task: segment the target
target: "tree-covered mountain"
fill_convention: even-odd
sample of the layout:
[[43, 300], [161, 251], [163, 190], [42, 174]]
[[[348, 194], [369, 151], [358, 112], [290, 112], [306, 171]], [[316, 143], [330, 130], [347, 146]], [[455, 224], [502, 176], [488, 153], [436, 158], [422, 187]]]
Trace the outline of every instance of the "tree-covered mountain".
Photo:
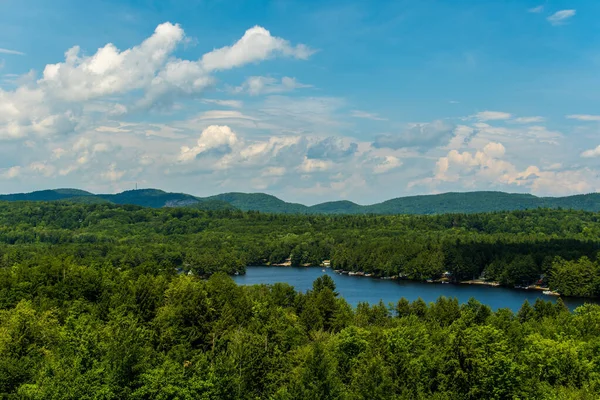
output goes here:
[[99, 194], [97, 196], [110, 201], [116, 204], [130, 204], [153, 208], [159, 208], [167, 206], [171, 203], [175, 204], [176, 206], [180, 203], [187, 205], [195, 203], [198, 199], [191, 195], [180, 193], [170, 193], [155, 189], [142, 189], [138, 190], [130, 190], [115, 194]]
[[95, 203], [108, 202], [116, 204], [129, 204], [152, 208], [171, 207], [191, 207], [199, 209], [214, 210], [238, 209], [244, 211], [258, 211], [266, 213], [301, 214], [420, 214], [473, 213], [520, 210], [542, 208], [562, 208], [597, 212], [600, 211], [600, 193], [560, 197], [537, 197], [533, 195], [486, 191], [413, 196], [396, 198], [372, 205], [361, 205], [348, 201], [337, 201], [308, 206], [302, 204], [286, 202], [274, 196], [262, 193], [227, 193], [206, 197], [198, 197], [183, 193], [172, 193], [154, 189], [131, 190], [116, 194], [97, 194], [75, 189], [56, 189], [16, 194], [0, 195], [0, 201], [64, 201], [84, 203]]
[[301, 204], [286, 202], [274, 196], [262, 193], [226, 193], [204, 198], [207, 200], [219, 200], [224, 201], [243, 211], [258, 211], [268, 213], [282, 213], [303, 214], [308, 213], [309, 207]]
[[96, 196], [93, 194], [86, 191], [75, 189], [56, 189], [52, 190], [44, 190], [27, 193], [21, 193], [4, 195], [0, 195], [0, 200], [9, 201], [51, 201], [62, 200], [74, 197], [91, 196]]

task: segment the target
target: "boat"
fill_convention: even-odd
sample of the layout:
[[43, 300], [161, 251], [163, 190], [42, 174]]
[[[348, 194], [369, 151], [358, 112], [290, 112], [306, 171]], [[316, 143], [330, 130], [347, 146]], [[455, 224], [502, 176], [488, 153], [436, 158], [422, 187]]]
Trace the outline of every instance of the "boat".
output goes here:
[[542, 292], [544, 295], [559, 296], [561, 295], [557, 292], [549, 290], [546, 290]]

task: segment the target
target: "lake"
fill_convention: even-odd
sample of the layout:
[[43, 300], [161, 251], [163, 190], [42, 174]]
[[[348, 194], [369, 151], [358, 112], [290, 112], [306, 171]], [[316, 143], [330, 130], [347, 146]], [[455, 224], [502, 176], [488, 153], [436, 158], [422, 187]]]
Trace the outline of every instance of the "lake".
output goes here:
[[[545, 295], [540, 291], [534, 290], [521, 290], [490, 286], [462, 284], [462, 285], [383, 280], [366, 277], [339, 275], [328, 267], [323, 273], [322, 268], [311, 267], [306, 268], [254, 266], [246, 268], [246, 274], [232, 277], [240, 285], [269, 284], [280, 282], [291, 284], [299, 291], [303, 292], [312, 288], [313, 281], [320, 276], [326, 274], [332, 277], [341, 296], [345, 298], [348, 303], [355, 307], [360, 301], [375, 304], [382, 300], [386, 305], [390, 302], [395, 303], [403, 296], [411, 302], [420, 297], [427, 302], [434, 302], [439, 296], [456, 297], [461, 304], [466, 302], [472, 297], [496, 310], [500, 308], [509, 308], [516, 312], [527, 299], [532, 305], [538, 297], [556, 303], [557, 297]], [[563, 298], [563, 302], [572, 310], [586, 302], [596, 302], [598, 301], [575, 298]]]

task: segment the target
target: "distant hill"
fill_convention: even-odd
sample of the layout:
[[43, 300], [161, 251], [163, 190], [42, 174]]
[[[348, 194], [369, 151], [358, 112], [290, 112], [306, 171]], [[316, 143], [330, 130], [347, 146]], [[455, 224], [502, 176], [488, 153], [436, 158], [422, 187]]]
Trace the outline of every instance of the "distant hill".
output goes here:
[[191, 195], [180, 193], [170, 193], [155, 189], [142, 189], [138, 190], [131, 190], [116, 194], [99, 194], [97, 196], [117, 204], [131, 204], [153, 208], [159, 208], [167, 206], [170, 204], [185, 203], [185, 205], [190, 205], [199, 201], [196, 197]]
[[561, 208], [600, 212], [600, 193], [560, 197], [537, 197], [533, 195], [486, 191], [415, 196], [395, 198], [381, 203], [363, 206], [349, 201], [328, 202], [310, 206], [286, 202], [274, 196], [262, 193], [227, 193], [206, 197], [198, 197], [183, 193], [171, 193], [156, 189], [131, 190], [116, 194], [96, 194], [76, 189], [57, 189], [25, 193], [0, 195], [0, 201], [68, 201], [84, 203], [95, 203], [108, 202], [118, 204], [130, 204], [153, 208], [170, 207], [188, 207], [206, 210], [229, 210], [258, 211], [266, 213], [305, 214], [423, 214], [468, 213], [520, 210], [540, 208]]
[[309, 207], [301, 204], [293, 203], [288, 203], [274, 196], [261, 193], [253, 193], [249, 194], [243, 193], [227, 193], [205, 198], [203, 200], [218, 200], [226, 202], [239, 209], [245, 211], [255, 210], [267, 213], [280, 213], [303, 214], [308, 212]]
[[335, 201], [333, 202], [328, 202], [319, 204], [309, 207], [309, 212], [317, 214], [359, 214], [372, 211], [365, 211], [370, 206], [362, 206], [357, 204], [350, 201]]
[[76, 189], [55, 189], [53, 190], [45, 190], [28, 193], [23, 193], [4, 195], [0, 195], [0, 200], [9, 201], [52, 201], [61, 200], [73, 197], [84, 196], [94, 196], [92, 193]]
[[[501, 192], [482, 191], [478, 192], [456, 193], [448, 193], [433, 195], [412, 196], [393, 199], [377, 204], [364, 207], [368, 213], [379, 214], [432, 214], [455, 213], [469, 213], [501, 211], [531, 209], [548, 206], [543, 199], [529, 194], [512, 194]], [[597, 200], [598, 211], [600, 209], [600, 196]]]

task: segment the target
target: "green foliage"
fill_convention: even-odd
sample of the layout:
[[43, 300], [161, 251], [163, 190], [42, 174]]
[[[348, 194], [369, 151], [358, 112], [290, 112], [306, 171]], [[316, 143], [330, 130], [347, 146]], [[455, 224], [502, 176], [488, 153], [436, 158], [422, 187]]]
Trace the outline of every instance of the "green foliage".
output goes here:
[[568, 296], [593, 297], [600, 295], [600, 266], [597, 261], [593, 261], [585, 256], [577, 260], [568, 261], [558, 257], [552, 264], [549, 282], [552, 288], [556, 290], [560, 293]]
[[[0, 202], [0, 266], [36, 266], [43, 262], [53, 264], [58, 276], [75, 267], [71, 273], [80, 273], [76, 266], [102, 265], [106, 267], [133, 269], [142, 274], [185, 273], [208, 276], [218, 272], [243, 273], [248, 265], [280, 264], [289, 259], [293, 266], [318, 265], [324, 260], [330, 260], [334, 268], [369, 273], [377, 277], [396, 276], [416, 280], [436, 279], [448, 271], [452, 281], [459, 281], [481, 277], [511, 286], [536, 283], [541, 280], [564, 295], [597, 296], [600, 285], [597, 256], [600, 249], [600, 222], [595, 214], [585, 212], [544, 210], [468, 215], [464, 214], [433, 216], [302, 216], [264, 214], [231, 210], [203, 210], [187, 208], [164, 208], [160, 210], [111, 204], [15, 203]], [[69, 285], [68, 278], [60, 284]]]
[[516, 315], [504, 308], [495, 312], [473, 299], [460, 306], [457, 299], [443, 297], [432, 303], [401, 299], [394, 305], [360, 303], [354, 310], [338, 294], [330, 276], [319, 277], [308, 292], [298, 293], [288, 284], [237, 286], [227, 274], [242, 273], [247, 265], [299, 257], [295, 262], [319, 263], [329, 258], [335, 267], [425, 280], [447, 270], [454, 279], [483, 275], [512, 285], [547, 279], [553, 289], [571, 295], [598, 296], [598, 218], [594, 213], [542, 210], [487, 214], [428, 216], [298, 216], [176, 208], [154, 209], [110, 204], [28, 203], [0, 203], [0, 398], [51, 399], [476, 399], [594, 399], [600, 396], [600, 306], [586, 304], [570, 314], [562, 301], [525, 303]]
[[[63, 399], [97, 398], [118, 399], [258, 399], [381, 399], [410, 398], [467, 399], [546, 398], [591, 399], [600, 396], [599, 351], [600, 306], [585, 305], [572, 314], [559, 305], [539, 301], [532, 307], [526, 303], [516, 318], [502, 309], [495, 313], [473, 300], [460, 307], [456, 299], [439, 298], [435, 303], [399, 301], [395, 317], [384, 304], [360, 304], [355, 311], [335, 295], [333, 282], [322, 278], [314, 282], [312, 290], [300, 294], [285, 284], [239, 287], [225, 274], [215, 274], [209, 279], [173, 274], [141, 275], [131, 270], [117, 270], [91, 266], [85, 268], [98, 274], [73, 273], [78, 270], [72, 266], [67, 274], [74, 287], [86, 288], [91, 275], [97, 287], [94, 295], [64, 286], [52, 265], [41, 266], [22, 276], [18, 286], [2, 280], [0, 286], [4, 295], [12, 291], [17, 303], [0, 308], [0, 398]], [[19, 289], [35, 283], [39, 287], [34, 293]], [[5, 267], [3, 274], [17, 272]]]

